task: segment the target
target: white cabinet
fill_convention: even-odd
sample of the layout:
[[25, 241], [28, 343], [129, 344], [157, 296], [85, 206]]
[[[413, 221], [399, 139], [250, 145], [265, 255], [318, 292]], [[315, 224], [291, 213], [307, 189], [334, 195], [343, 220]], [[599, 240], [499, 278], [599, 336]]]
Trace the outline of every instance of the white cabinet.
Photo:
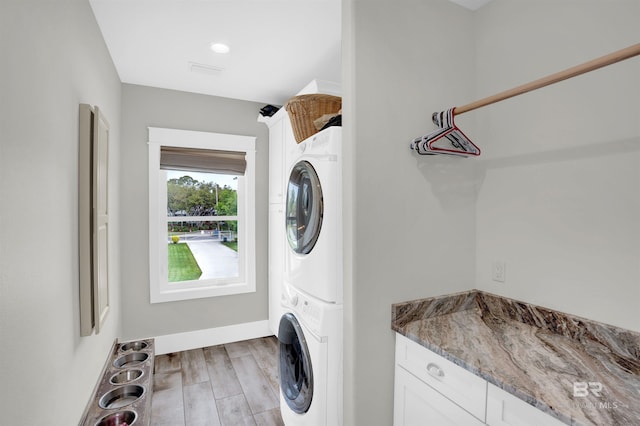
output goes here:
[[564, 425], [564, 423], [552, 417], [546, 413], [528, 404], [522, 400], [490, 383], [488, 386], [487, 405], [487, 424], [493, 426], [557, 426]]
[[565, 424], [459, 366], [401, 335], [396, 333], [396, 359], [394, 393], [394, 426], [452, 425], [529, 426], [557, 426]]
[[284, 170], [284, 149], [283, 145], [284, 131], [284, 120], [278, 120], [269, 127], [269, 204], [282, 204], [284, 201], [284, 179], [283, 174]]
[[399, 426], [432, 424], [437, 425], [483, 425], [485, 417], [487, 381], [458, 366], [420, 345], [397, 333], [396, 338], [396, 369], [394, 406], [394, 425]]
[[291, 158], [297, 146], [288, 114], [283, 108], [271, 117], [266, 120], [269, 130], [269, 204], [284, 204], [286, 200], [286, 189]]
[[268, 231], [269, 239], [269, 264], [268, 268], [269, 290], [269, 327], [272, 332], [277, 335], [280, 318], [282, 314], [281, 297], [285, 266], [285, 225], [284, 204], [286, 200], [286, 188], [288, 180], [288, 165], [286, 159], [286, 153], [291, 151], [296, 144], [288, 114], [283, 108], [271, 117], [263, 120], [269, 126], [269, 227]]
[[394, 426], [423, 426], [427, 425], [450, 426], [458, 426], [463, 425], [468, 426], [483, 425], [483, 423], [464, 410], [431, 387], [423, 382], [401, 367], [396, 367], [395, 382]]
[[301, 148], [294, 137], [292, 125], [288, 117], [283, 122], [284, 140], [283, 138], [284, 161], [284, 179], [285, 187], [284, 202], [286, 202], [286, 186], [288, 182], [290, 173], [295, 161], [302, 154]]
[[442, 357], [404, 336], [398, 335], [396, 347], [396, 363], [413, 374], [422, 381], [479, 419], [485, 420], [487, 382], [478, 376]]
[[269, 241], [268, 245], [269, 249], [269, 264], [268, 269], [269, 289], [268, 293], [269, 303], [269, 329], [277, 336], [280, 319], [283, 313], [283, 309], [281, 305], [282, 284], [284, 277], [284, 266], [285, 262], [284, 257], [285, 243], [285, 217], [283, 204], [271, 204], [269, 207], [269, 227], [268, 231]]

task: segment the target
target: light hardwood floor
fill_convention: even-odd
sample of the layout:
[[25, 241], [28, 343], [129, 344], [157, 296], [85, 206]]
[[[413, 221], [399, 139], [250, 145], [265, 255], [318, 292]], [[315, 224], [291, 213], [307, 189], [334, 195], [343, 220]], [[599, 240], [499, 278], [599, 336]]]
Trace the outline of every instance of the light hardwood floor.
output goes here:
[[175, 426], [240, 426], [244, 425], [261, 426], [283, 426], [279, 406], [278, 350], [277, 339], [273, 336], [263, 338], [163, 355], [156, 356], [152, 405], [151, 425], [156, 426], [168, 425]]

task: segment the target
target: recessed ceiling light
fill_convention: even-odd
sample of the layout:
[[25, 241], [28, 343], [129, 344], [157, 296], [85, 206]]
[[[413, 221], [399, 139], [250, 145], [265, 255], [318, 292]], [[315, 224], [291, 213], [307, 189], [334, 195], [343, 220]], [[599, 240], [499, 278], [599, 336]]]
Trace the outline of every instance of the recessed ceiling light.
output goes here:
[[230, 52], [230, 47], [227, 45], [223, 43], [217, 43], [215, 42], [210, 44], [210, 47], [213, 52], [221, 54], [225, 54]]

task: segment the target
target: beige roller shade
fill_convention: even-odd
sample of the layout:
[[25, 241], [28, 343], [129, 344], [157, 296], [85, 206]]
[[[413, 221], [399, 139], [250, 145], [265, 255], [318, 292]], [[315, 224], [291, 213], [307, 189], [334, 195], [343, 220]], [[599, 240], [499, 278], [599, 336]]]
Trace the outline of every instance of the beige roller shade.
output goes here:
[[246, 167], [245, 152], [226, 151], [162, 146], [161, 151], [160, 168], [164, 169], [197, 172], [204, 172], [235, 175], [244, 175]]

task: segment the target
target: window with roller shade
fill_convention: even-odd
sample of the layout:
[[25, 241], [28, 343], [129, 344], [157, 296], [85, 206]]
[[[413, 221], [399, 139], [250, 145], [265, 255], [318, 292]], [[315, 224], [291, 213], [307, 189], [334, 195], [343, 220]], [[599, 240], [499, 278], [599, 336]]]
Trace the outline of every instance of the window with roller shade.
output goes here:
[[152, 303], [243, 293], [255, 291], [255, 137], [171, 129], [149, 128], [150, 246], [150, 291]]

